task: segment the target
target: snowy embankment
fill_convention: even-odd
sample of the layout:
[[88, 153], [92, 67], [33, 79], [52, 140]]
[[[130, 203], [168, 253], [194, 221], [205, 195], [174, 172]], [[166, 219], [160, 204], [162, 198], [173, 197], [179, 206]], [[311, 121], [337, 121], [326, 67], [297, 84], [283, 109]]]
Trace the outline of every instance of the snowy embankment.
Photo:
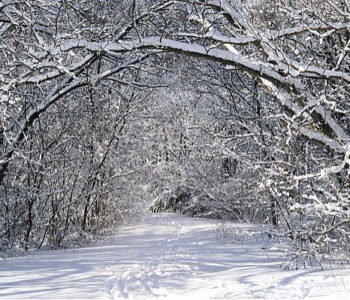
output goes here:
[[[0, 299], [36, 299], [70, 299], [186, 299], [301, 299], [305, 298], [316, 299], [350, 299], [350, 270], [331, 270], [323, 271], [315, 270], [287, 271], [280, 268], [283, 261], [278, 250], [265, 250], [260, 240], [243, 238], [227, 245], [218, 242], [214, 235], [215, 221], [168, 214], [146, 216], [143, 221], [138, 224], [126, 226], [114, 238], [103, 245], [88, 248], [49, 252], [39, 252], [32, 256], [20, 257], [0, 261]], [[255, 229], [249, 225], [237, 225], [243, 236], [246, 231], [248, 237]]]

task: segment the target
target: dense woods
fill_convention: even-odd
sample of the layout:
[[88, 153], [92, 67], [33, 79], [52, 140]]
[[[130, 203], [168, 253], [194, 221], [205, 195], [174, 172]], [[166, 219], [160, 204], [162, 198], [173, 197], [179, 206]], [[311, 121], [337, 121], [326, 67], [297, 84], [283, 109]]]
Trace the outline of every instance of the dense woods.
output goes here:
[[349, 91], [350, 8], [347, 0], [298, 0], [268, 1], [213, 0], [127, 1], [3, 0], [0, 5], [0, 250], [3, 254], [45, 246], [51, 248], [67, 246], [109, 229], [137, 215], [157, 199], [181, 186], [189, 187], [196, 195], [210, 202], [208, 206], [240, 221], [248, 221], [271, 225], [271, 234], [289, 239], [292, 262], [306, 262], [348, 258], [350, 225], [349, 209], [350, 119]]

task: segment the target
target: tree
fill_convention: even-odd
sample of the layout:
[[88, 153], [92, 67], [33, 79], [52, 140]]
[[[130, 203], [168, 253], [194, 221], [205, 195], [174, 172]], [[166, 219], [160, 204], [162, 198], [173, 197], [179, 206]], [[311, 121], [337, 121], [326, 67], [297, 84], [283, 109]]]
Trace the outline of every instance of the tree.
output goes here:
[[[72, 199], [62, 209], [79, 211], [82, 215], [71, 223], [86, 231], [88, 222], [100, 214], [99, 200], [106, 195], [104, 183], [115, 176], [107, 159], [116, 144], [120, 147], [122, 131], [130, 134], [128, 142], [139, 140], [133, 130], [138, 132], [140, 123], [152, 129], [152, 121], [132, 122], [135, 127], [127, 127], [134, 113], [149, 111], [141, 100], [146, 94], [151, 103], [160, 94], [149, 92], [166, 86], [174, 93], [179, 91], [164, 74], [174, 73], [181, 77], [181, 69], [193, 81], [192, 98], [205, 95], [205, 101], [220, 103], [220, 108], [200, 114], [206, 117], [204, 124], [195, 124], [193, 115], [182, 111], [179, 121], [168, 128], [163, 121], [158, 132], [165, 135], [163, 155], [169, 159], [169, 153], [178, 159], [166, 162], [176, 166], [177, 172], [183, 170], [196, 185], [200, 182], [194, 171], [219, 168], [205, 159], [205, 155], [199, 150], [201, 142], [210, 141], [214, 145], [210, 150], [222, 169], [220, 175], [209, 178], [211, 183], [224, 179], [217, 194], [226, 198], [233, 186], [241, 209], [261, 221], [266, 219], [276, 227], [283, 228], [295, 247], [307, 258], [338, 247], [334, 239], [342, 240], [341, 247], [347, 249], [348, 218], [349, 117], [347, 100], [349, 80], [348, 57], [349, 35], [349, 8], [346, 1], [297, 0], [293, 1], [187, 0], [161, 1], [32, 1], [28, 3], [9, 0], [0, 5], [1, 31], [0, 65], [1, 134], [0, 186], [4, 201], [2, 219], [7, 220], [1, 234], [9, 236], [14, 219], [27, 220], [23, 238], [26, 245], [34, 227], [33, 216], [34, 203], [46, 203], [38, 198], [37, 191], [42, 191], [47, 176], [41, 164], [59, 148], [61, 157], [83, 157], [78, 173], [67, 163], [57, 166], [67, 170], [65, 179], [59, 184]], [[134, 152], [139, 159], [134, 169], [158, 156], [154, 143], [150, 154], [145, 155], [146, 145], [140, 142], [140, 152]], [[66, 203], [56, 192], [57, 199], [51, 202], [51, 223], [63, 224], [57, 204]], [[104, 119], [101, 115], [106, 112], [103, 99], [110, 103], [121, 101], [123, 105], [111, 109], [118, 117], [108, 126], [113, 114]], [[46, 130], [52, 114], [60, 131]], [[239, 188], [253, 173], [254, 179], [246, 189]], [[84, 136], [84, 140], [64, 140], [68, 135]], [[192, 59], [181, 63], [168, 53]], [[105, 129], [110, 132], [102, 140], [97, 136]], [[19, 205], [17, 200], [24, 197], [27, 205]], [[237, 174], [237, 167], [247, 172]], [[54, 114], [62, 111], [63, 119]], [[191, 146], [197, 150], [189, 153]], [[24, 186], [31, 193], [24, 193]], [[227, 193], [222, 196], [225, 185]]]
[[[79, 47], [71, 50], [62, 45], [69, 38], [99, 40], [103, 37], [118, 42], [130, 34], [135, 37], [135, 28], [154, 13], [168, 6], [167, 3], [140, 6], [133, 3], [111, 3], [107, 1], [39, 1], [4, 1], [0, 7], [1, 31], [0, 67], [1, 129], [0, 189], [2, 205], [0, 213], [0, 223], [1, 249], [40, 247], [45, 244], [51, 247], [58, 247], [66, 240], [90, 232], [100, 232], [127, 217], [127, 210], [135, 206], [132, 201], [126, 202], [114, 186], [121, 184], [124, 173], [132, 173], [126, 163], [130, 154], [123, 156], [126, 147], [120, 143], [120, 136], [126, 129], [130, 120], [143, 109], [144, 92], [152, 82], [140, 82], [142, 64], [153, 53], [118, 55], [103, 53], [98, 49], [89, 53]], [[122, 155], [124, 168], [113, 165], [117, 155]]]

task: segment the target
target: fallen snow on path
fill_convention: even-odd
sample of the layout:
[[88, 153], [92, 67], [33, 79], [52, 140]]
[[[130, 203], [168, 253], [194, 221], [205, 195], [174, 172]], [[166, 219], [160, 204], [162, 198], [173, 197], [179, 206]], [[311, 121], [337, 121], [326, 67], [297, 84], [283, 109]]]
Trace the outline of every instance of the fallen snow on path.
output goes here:
[[[277, 250], [265, 250], [260, 240], [250, 239], [237, 240], [228, 246], [218, 242], [214, 235], [215, 221], [168, 214], [156, 214], [145, 217], [141, 223], [125, 226], [110, 242], [94, 247], [62, 251], [46, 252], [39, 252], [32, 256], [20, 257], [0, 261], [0, 299], [40, 300], [69, 299], [97, 299], [102, 300], [127, 299], [255, 299], [350, 299], [350, 270], [333, 270], [321, 271], [317, 270], [287, 271], [280, 268], [283, 260]], [[237, 225], [242, 232], [255, 230], [249, 225]]]

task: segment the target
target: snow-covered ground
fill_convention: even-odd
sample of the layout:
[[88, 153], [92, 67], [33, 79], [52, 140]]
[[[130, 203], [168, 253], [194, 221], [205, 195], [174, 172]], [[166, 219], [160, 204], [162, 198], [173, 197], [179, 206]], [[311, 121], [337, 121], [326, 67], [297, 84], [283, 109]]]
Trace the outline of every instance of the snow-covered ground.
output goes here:
[[[87, 248], [52, 252], [39, 252], [32, 256], [20, 257], [0, 261], [0, 299], [33, 299], [37, 300], [76, 299], [200, 299], [350, 299], [350, 270], [334, 270], [320, 271], [315, 269], [296, 271], [287, 271], [280, 268], [283, 261], [278, 250], [273, 248], [266, 250], [259, 239], [244, 239], [225, 245], [217, 240], [214, 233], [215, 221], [168, 214], [149, 215], [137, 224], [126, 226], [111, 240], [102, 245]], [[242, 234], [255, 231], [250, 225], [237, 225]]]

